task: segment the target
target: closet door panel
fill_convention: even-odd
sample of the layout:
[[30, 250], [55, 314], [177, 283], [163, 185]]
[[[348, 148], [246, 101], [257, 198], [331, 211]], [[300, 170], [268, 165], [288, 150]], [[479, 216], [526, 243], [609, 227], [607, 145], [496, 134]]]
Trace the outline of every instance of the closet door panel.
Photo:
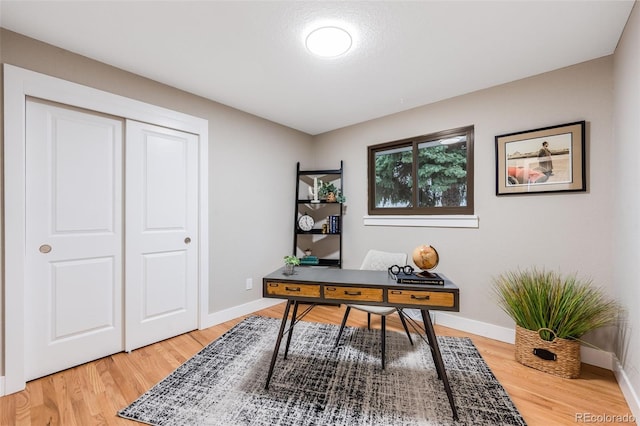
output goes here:
[[197, 302], [198, 280], [197, 270], [198, 170], [198, 141], [196, 135], [127, 120], [126, 167], [126, 280], [126, 349], [130, 350], [192, 330], [197, 328]]
[[26, 105], [25, 224], [25, 378], [29, 380], [124, 350], [122, 319], [122, 243], [122, 160], [123, 124], [121, 120], [86, 111], [31, 99]]

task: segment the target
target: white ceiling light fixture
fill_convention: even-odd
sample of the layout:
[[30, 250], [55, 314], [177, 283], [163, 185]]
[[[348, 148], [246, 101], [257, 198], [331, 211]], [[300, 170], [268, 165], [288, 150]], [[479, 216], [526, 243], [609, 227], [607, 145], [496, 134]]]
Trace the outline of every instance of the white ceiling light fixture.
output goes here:
[[339, 27], [333, 26], [324, 26], [311, 31], [306, 38], [305, 45], [310, 52], [318, 56], [325, 58], [330, 58], [342, 55], [349, 51], [352, 46], [352, 37], [347, 31]]

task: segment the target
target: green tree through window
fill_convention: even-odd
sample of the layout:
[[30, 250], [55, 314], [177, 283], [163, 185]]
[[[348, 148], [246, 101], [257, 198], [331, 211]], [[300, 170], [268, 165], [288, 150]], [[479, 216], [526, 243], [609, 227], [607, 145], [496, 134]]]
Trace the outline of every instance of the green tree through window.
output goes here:
[[375, 204], [379, 207], [412, 207], [413, 167], [413, 155], [411, 146], [381, 151], [376, 152], [375, 157], [375, 167], [376, 171], [375, 178]]
[[403, 140], [381, 144], [369, 147], [369, 214], [403, 214], [407, 215], [426, 214], [473, 214], [473, 126], [450, 130]]

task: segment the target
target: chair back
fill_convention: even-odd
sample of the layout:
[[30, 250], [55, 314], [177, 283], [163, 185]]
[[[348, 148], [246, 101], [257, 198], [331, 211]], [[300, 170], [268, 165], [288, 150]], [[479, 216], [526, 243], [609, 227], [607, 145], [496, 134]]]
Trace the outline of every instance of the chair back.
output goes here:
[[406, 265], [407, 259], [407, 253], [394, 253], [375, 250], [371, 248], [366, 255], [360, 268], [362, 270], [387, 270], [390, 266], [397, 265], [402, 266]]

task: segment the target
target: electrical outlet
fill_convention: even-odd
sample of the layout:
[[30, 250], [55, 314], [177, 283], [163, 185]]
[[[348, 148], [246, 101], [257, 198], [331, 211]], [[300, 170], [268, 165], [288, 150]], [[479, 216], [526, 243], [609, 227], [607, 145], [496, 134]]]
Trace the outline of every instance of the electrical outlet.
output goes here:
[[252, 278], [247, 278], [246, 281], [245, 286], [246, 290], [251, 290], [253, 287], [253, 282]]

